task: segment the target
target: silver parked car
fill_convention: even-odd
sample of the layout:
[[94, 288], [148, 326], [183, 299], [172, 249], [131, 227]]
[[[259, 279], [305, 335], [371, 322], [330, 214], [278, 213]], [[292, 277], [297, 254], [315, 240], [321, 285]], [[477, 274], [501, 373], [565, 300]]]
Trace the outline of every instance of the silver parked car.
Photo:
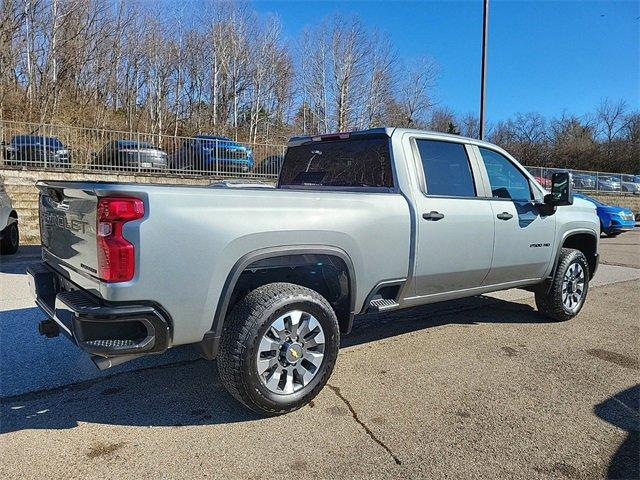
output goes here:
[[597, 190], [601, 191], [610, 192], [621, 192], [621, 185], [620, 180], [617, 176], [603, 175], [599, 175], [597, 179]]
[[640, 194], [640, 179], [638, 176], [630, 175], [621, 175], [621, 187], [623, 192], [633, 193], [636, 194]]

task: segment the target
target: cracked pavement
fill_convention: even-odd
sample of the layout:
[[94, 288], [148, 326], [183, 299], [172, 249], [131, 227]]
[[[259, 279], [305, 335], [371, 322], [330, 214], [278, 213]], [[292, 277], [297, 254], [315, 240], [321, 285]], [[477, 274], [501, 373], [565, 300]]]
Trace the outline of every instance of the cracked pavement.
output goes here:
[[[352, 335], [344, 338], [338, 362], [328, 385], [309, 406], [286, 416], [263, 419], [246, 410], [221, 388], [214, 363], [185, 356], [161, 365], [144, 365], [106, 377], [69, 376], [74, 380], [54, 388], [29, 390], [20, 386], [19, 393], [2, 398], [0, 409], [0, 478], [14, 478], [157, 478], [271, 478], [290, 474], [314, 478], [574, 478], [637, 478], [640, 420], [640, 379], [639, 270], [612, 267], [600, 271], [581, 315], [566, 323], [550, 323], [539, 317], [527, 292], [510, 291], [486, 297], [359, 319]], [[625, 243], [636, 243], [624, 257], [616, 246], [614, 263], [637, 264], [639, 232], [632, 232]], [[20, 362], [11, 373], [3, 359], [3, 380], [19, 374], [30, 376]], [[55, 372], [76, 367], [60, 357], [46, 367]], [[607, 240], [603, 239], [603, 263], [607, 263]], [[33, 372], [34, 385], [41, 385], [39, 373]]]

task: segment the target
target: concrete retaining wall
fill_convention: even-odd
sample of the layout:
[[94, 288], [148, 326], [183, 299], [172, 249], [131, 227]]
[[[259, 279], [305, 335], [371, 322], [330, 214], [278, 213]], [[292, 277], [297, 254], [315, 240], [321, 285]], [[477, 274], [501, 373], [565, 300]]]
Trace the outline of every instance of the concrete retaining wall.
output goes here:
[[[21, 244], [39, 244], [38, 205], [38, 192], [35, 186], [37, 180], [91, 181], [152, 183], [175, 184], [205, 185], [217, 180], [210, 178], [203, 179], [195, 178], [164, 177], [138, 174], [102, 173], [73, 173], [38, 170], [0, 169], [0, 175], [4, 180], [5, 187], [19, 216]], [[636, 215], [640, 214], [640, 195], [602, 194], [590, 195], [606, 203], [624, 206], [633, 210]]]

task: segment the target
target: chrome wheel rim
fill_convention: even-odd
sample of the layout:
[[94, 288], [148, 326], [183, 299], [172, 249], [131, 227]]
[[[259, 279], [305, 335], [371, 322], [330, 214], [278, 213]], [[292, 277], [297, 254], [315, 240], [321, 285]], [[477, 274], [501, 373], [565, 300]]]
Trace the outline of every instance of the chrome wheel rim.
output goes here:
[[261, 338], [256, 357], [256, 363], [258, 375], [262, 384], [271, 392], [284, 395], [295, 393], [309, 384], [316, 376], [319, 371], [324, 358], [325, 338], [324, 332], [320, 323], [314, 316], [306, 312], [298, 310], [292, 310], [275, 319]]
[[563, 277], [562, 290], [562, 301], [564, 306], [568, 311], [573, 312], [577, 311], [581, 304], [584, 294], [586, 281], [585, 277], [584, 270], [579, 263], [574, 263], [569, 266]]

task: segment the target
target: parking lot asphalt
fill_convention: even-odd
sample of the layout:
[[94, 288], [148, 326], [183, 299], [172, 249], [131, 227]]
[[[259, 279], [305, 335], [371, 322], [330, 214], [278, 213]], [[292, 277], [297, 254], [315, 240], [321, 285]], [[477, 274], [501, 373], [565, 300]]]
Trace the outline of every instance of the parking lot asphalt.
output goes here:
[[345, 337], [333, 378], [311, 405], [283, 417], [263, 419], [248, 412], [221, 388], [214, 363], [197, 359], [188, 348], [100, 373], [63, 339], [48, 340], [38, 336], [34, 328], [41, 315], [31, 305], [23, 270], [38, 252], [0, 263], [0, 397], [0, 477], [5, 478], [71, 478], [207, 477], [222, 478], [266, 478], [290, 474], [320, 478], [603, 478], [637, 478], [640, 422], [639, 352], [640, 272], [638, 231], [601, 242], [602, 263], [582, 313], [567, 323], [550, 323], [536, 313], [530, 293], [514, 290], [357, 320], [352, 336]]
[[640, 228], [636, 227], [633, 231], [626, 232], [614, 238], [602, 238], [600, 245], [600, 251], [602, 262], [611, 265], [618, 265], [627, 266], [640, 269]]

